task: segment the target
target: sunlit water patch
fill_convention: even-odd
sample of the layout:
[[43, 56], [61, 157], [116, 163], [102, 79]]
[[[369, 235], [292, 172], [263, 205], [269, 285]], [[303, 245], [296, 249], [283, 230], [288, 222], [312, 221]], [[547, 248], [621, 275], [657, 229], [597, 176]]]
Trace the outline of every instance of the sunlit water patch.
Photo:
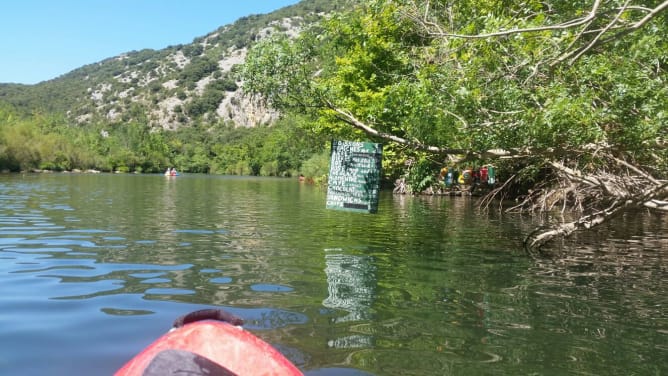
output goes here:
[[288, 286], [277, 285], [271, 284], [255, 284], [250, 286], [251, 290], [261, 292], [289, 292], [294, 290], [294, 289]]
[[232, 278], [228, 277], [214, 277], [216, 278], [212, 278], [209, 280], [211, 283], [220, 284], [227, 284], [232, 282], [233, 280]]

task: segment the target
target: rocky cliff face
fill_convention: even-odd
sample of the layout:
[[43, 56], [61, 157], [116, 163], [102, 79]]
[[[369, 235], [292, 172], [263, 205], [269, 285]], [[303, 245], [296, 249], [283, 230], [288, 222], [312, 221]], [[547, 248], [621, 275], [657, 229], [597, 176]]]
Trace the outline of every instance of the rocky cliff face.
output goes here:
[[[221, 122], [237, 126], [252, 127], [273, 122], [279, 115], [276, 111], [265, 106], [259, 99], [246, 96], [241, 88], [242, 84], [236, 77], [235, 70], [245, 62], [248, 46], [239, 47], [235, 45], [226, 47], [231, 27], [226, 27], [197, 40], [188, 46], [171, 47], [163, 51], [137, 52], [122, 55], [98, 64], [119, 65], [125, 68], [110, 77], [102, 79], [89, 75], [82, 79], [89, 84], [85, 88], [87, 96], [78, 101], [79, 105], [67, 112], [81, 125], [99, 119], [114, 122], [138, 120], [143, 119], [152, 126], [171, 130], [196, 122], [208, 124]], [[295, 36], [301, 29], [301, 17], [280, 19], [252, 32], [255, 42], [278, 32]]]

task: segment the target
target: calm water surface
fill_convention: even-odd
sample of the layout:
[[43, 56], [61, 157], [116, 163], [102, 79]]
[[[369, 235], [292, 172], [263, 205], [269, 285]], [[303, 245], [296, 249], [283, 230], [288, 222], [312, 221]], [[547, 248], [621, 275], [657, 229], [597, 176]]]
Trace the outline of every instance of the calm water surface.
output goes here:
[[533, 259], [521, 249], [522, 236], [537, 223], [533, 218], [477, 212], [474, 201], [466, 198], [382, 196], [378, 215], [369, 215], [325, 210], [325, 191], [290, 180], [219, 177], [195, 175], [166, 178], [160, 175], [103, 175], [47, 174], [39, 175], [0, 175], [0, 374], [41, 375], [108, 375], [169, 328], [175, 317], [196, 309], [218, 307], [245, 318], [246, 328], [278, 348], [308, 375], [354, 375], [619, 374], [657, 375], [668, 373], [668, 217], [641, 213], [621, 218], [605, 229], [561, 246], [557, 253]]

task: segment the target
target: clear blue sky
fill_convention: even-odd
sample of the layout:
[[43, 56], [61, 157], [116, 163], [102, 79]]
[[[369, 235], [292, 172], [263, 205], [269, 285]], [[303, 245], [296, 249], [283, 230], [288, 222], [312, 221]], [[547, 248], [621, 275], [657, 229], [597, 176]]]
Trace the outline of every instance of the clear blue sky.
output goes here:
[[32, 84], [57, 77], [84, 65], [94, 63], [126, 52], [148, 48], [159, 50], [171, 45], [191, 43], [194, 38], [206, 35], [221, 26], [232, 23], [241, 17], [253, 14], [263, 14], [300, 2], [296, 0], [7, 0], [0, 5], [0, 83], [15, 83]]

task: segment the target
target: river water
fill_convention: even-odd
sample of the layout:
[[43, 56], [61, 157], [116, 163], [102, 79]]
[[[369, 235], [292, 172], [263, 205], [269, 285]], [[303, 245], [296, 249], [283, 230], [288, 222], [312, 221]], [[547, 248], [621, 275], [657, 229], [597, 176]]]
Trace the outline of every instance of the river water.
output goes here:
[[325, 190], [290, 180], [191, 175], [168, 178], [158, 175], [29, 174], [0, 176], [0, 374], [41, 375], [108, 375], [169, 328], [175, 317], [199, 308], [222, 308], [245, 319], [246, 329], [274, 345], [308, 375], [354, 375], [617, 374], [660, 375], [668, 372], [668, 217], [646, 213], [629, 214], [598, 231], [554, 247], [550, 253], [536, 257], [524, 253], [521, 239], [538, 223], [536, 218], [477, 211], [474, 198], [381, 196], [378, 215], [325, 210]]

